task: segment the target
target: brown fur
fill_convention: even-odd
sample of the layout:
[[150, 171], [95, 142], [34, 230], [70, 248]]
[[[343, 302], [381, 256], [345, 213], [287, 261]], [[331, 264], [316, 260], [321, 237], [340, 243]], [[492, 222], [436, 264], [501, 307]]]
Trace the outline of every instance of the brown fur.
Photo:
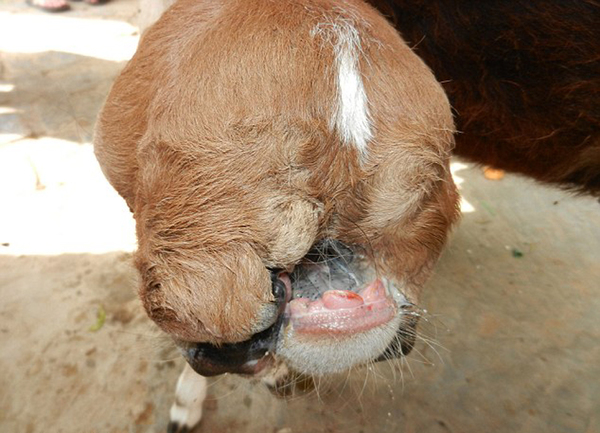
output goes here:
[[[95, 138], [96, 154], [110, 183], [122, 194], [135, 215], [139, 247], [135, 260], [141, 276], [140, 296], [151, 319], [177, 339], [218, 343], [241, 341], [272, 323], [274, 313], [268, 267], [290, 268], [322, 237], [335, 237], [350, 244], [359, 243], [374, 252], [374, 263], [383, 275], [403, 283], [410, 299], [416, 302], [421, 288], [440, 252], [449, 229], [457, 216], [457, 196], [447, 163], [453, 142], [453, 125], [447, 98], [429, 71], [378, 13], [360, 1], [311, 0], [297, 1], [214, 1], [180, 0], [142, 37], [138, 51], [116, 82], [99, 119]], [[327, 35], [310, 36], [315, 26], [341, 19], [353, 21], [361, 36], [360, 68], [369, 102], [373, 132], [365, 161], [329, 127], [335, 100], [334, 52]]]

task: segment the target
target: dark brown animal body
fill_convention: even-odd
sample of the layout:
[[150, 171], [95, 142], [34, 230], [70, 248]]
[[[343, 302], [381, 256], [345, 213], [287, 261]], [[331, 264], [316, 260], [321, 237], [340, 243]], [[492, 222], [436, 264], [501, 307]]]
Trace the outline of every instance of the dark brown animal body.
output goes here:
[[595, 1], [525, 0], [510, 1], [404, 0], [368, 0], [392, 21], [403, 37], [420, 57], [431, 67], [446, 91], [455, 112], [458, 132], [455, 153], [477, 162], [528, 175], [538, 180], [561, 185], [582, 192], [600, 195], [600, 3]]

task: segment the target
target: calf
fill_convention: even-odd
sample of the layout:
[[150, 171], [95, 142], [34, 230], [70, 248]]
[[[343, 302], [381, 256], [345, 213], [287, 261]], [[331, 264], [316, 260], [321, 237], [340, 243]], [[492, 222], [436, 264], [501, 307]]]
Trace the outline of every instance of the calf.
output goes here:
[[[299, 0], [295, 1], [241, 0], [180, 0], [142, 37], [138, 51], [116, 82], [98, 120], [94, 147], [105, 174], [135, 214], [139, 246], [135, 260], [140, 276], [139, 295], [150, 318], [174, 340], [189, 363], [179, 381], [171, 431], [192, 427], [199, 419], [206, 380], [191, 371], [206, 376], [229, 372], [261, 376], [273, 385], [291, 371], [318, 375], [344, 371], [352, 366], [409, 353], [416, 336], [419, 295], [457, 217], [457, 194], [449, 172], [449, 156], [454, 144], [451, 110], [444, 92], [425, 63], [410, 50], [399, 34], [374, 8], [359, 0]], [[459, 116], [458, 152], [483, 162], [591, 192], [598, 192], [597, 99], [585, 96], [597, 87], [597, 75], [552, 94], [572, 97], [564, 112], [550, 116], [539, 88], [529, 96], [527, 73], [521, 69], [514, 80], [494, 76], [495, 61], [510, 64], [506, 46], [518, 44], [518, 34], [488, 43], [494, 28], [481, 27], [481, 38], [469, 38], [468, 28], [460, 25], [466, 6], [431, 2], [370, 1], [393, 20], [444, 83]], [[578, 71], [586, 76], [589, 64], [579, 62]], [[542, 38], [546, 32], [534, 29], [532, 39]], [[478, 14], [487, 3], [468, 10]], [[561, 116], [569, 121], [559, 129]], [[488, 10], [481, 19], [492, 20]], [[541, 59], [534, 66], [548, 67]]]
[[[139, 247], [134, 259], [140, 275], [139, 295], [150, 318], [175, 340], [192, 369], [204, 376], [230, 372], [254, 375], [272, 370], [319, 374], [339, 372], [361, 363], [407, 353], [414, 342], [420, 291], [440, 253], [450, 227], [457, 217], [457, 194], [448, 168], [454, 129], [448, 99], [430, 71], [377, 11], [360, 1], [310, 0], [284, 2], [235, 0], [225, 1], [181, 0], [142, 36], [138, 51], [116, 81], [98, 120], [94, 149], [108, 180], [124, 198], [135, 216]], [[180, 425], [191, 426], [198, 417], [177, 406], [173, 414]], [[184, 380], [179, 395], [188, 395]]]

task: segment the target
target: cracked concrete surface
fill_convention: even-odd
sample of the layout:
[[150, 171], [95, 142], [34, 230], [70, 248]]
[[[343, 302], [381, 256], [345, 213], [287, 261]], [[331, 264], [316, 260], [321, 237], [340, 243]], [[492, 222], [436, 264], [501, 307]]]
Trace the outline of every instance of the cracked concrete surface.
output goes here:
[[[72, 12], [50, 15], [33, 10], [20, 1], [3, 0], [0, 9], [0, 432], [164, 432], [173, 390], [182, 362], [167, 340], [147, 320], [135, 295], [136, 278], [129, 261], [135, 244], [132, 220], [123, 202], [105, 182], [94, 159], [90, 142], [94, 120], [112, 81], [135, 48], [137, 4], [134, 0], [115, 0], [98, 8], [74, 2]], [[479, 168], [457, 161], [453, 167], [465, 201], [463, 218], [423, 297], [428, 316], [419, 329], [424, 337], [404, 364], [381, 364], [321, 383], [317, 391], [285, 402], [241, 378], [223, 377], [212, 380], [204, 420], [196, 432], [375, 433], [500, 432], [591, 433], [600, 431], [600, 204], [588, 197], [575, 197], [510, 174], [498, 181], [485, 180]]]

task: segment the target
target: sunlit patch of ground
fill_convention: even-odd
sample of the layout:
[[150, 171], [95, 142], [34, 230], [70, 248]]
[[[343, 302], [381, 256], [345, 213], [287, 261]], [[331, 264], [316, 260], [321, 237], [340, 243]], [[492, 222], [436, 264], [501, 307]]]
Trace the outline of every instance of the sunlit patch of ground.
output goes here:
[[0, 12], [0, 51], [7, 53], [16, 53], [29, 54], [47, 51], [55, 51], [93, 57], [106, 60], [117, 61], [129, 60], [137, 45], [138, 28], [128, 23], [114, 20], [72, 17], [68, 14], [47, 15], [33, 12], [21, 13]]
[[[135, 247], [133, 219], [123, 201], [105, 180], [94, 157], [90, 139], [95, 112], [89, 112], [89, 98], [99, 99], [93, 79], [86, 82], [85, 70], [78, 75], [76, 71], [78, 60], [95, 61], [96, 71], [104, 65], [118, 65], [131, 57], [138, 43], [138, 30], [133, 24], [118, 20], [76, 16], [72, 13], [49, 15], [26, 8], [19, 11], [0, 11], [0, 51], [4, 65], [0, 83], [0, 217], [0, 254], [19, 255], [23, 254], [100, 253], [114, 251], [132, 251]], [[65, 133], [69, 129], [76, 129], [74, 133]]]
[[13, 255], [28, 254], [98, 253], [114, 251], [132, 251], [135, 247], [134, 225], [131, 215], [124, 202], [107, 183], [94, 157], [91, 143], [80, 144], [49, 137], [43, 137], [38, 139], [24, 139], [0, 146], [0, 202], [3, 210], [0, 214], [0, 253]]

